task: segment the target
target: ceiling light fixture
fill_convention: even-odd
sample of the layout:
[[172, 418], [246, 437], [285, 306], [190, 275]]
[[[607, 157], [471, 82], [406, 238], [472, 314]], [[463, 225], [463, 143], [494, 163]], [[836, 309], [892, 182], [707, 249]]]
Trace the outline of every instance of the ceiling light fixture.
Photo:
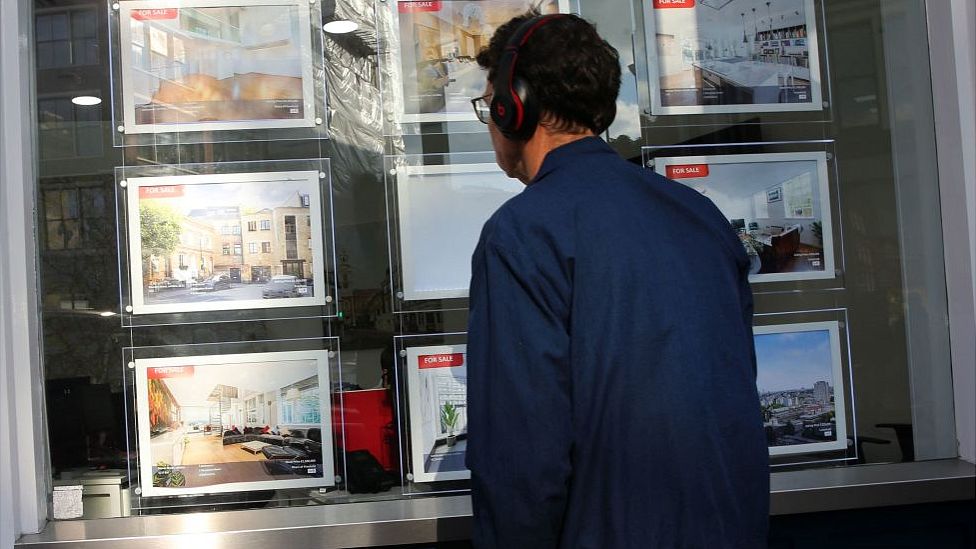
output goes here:
[[92, 106], [100, 104], [103, 101], [99, 98], [94, 96], [78, 96], [72, 98], [71, 101], [73, 104], [81, 106]]
[[118, 313], [116, 313], [112, 311], [105, 311], [98, 314], [103, 317], [111, 317], [116, 315]]
[[358, 29], [358, 24], [352, 21], [346, 20], [335, 20], [324, 24], [323, 29], [326, 33], [335, 34], [344, 34], [352, 32]]

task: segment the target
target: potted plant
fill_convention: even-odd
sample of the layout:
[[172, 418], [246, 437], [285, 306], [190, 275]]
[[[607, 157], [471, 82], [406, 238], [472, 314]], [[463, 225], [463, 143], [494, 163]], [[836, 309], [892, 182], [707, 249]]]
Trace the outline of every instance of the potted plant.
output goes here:
[[443, 405], [440, 412], [440, 419], [443, 427], [447, 432], [448, 434], [446, 442], [448, 447], [452, 447], [456, 444], [457, 438], [455, 431], [459, 417], [459, 408], [452, 403], [448, 402]]
[[819, 242], [823, 243], [822, 224], [819, 220], [815, 222], [811, 223], [810, 227], [812, 232]]

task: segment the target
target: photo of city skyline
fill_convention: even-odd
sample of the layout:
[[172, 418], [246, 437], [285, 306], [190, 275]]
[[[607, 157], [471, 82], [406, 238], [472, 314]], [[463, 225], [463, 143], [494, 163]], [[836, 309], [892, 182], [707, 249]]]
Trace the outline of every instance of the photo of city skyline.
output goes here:
[[839, 327], [837, 321], [755, 327], [754, 334], [757, 363], [757, 385], [770, 455], [781, 455], [847, 449], [846, 419], [839, 340]]
[[315, 285], [324, 279], [324, 249], [318, 171], [129, 178], [127, 199], [130, 242], [130, 272], [134, 314], [310, 305], [323, 305], [325, 289]]

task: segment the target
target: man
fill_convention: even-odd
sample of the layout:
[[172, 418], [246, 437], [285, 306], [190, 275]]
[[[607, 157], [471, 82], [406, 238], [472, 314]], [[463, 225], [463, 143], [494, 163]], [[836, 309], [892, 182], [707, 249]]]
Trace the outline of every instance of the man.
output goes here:
[[[500, 27], [477, 61], [489, 71], [486, 95], [474, 101], [479, 117], [488, 123], [499, 167], [528, 186], [504, 205], [486, 223], [473, 258], [470, 296], [467, 463], [471, 471], [475, 545], [504, 548], [586, 547], [590, 548], [765, 547], [768, 509], [768, 459], [755, 382], [751, 297], [744, 248], [716, 207], [698, 192], [622, 160], [598, 137], [613, 120], [620, 79], [618, 55], [587, 22], [575, 16], [527, 14]], [[536, 117], [539, 124], [518, 126]]]

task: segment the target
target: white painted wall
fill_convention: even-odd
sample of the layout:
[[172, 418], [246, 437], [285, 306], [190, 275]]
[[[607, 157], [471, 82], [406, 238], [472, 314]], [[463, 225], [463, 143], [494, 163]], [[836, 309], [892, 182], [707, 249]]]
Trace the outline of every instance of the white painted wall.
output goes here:
[[974, 92], [974, 67], [976, 44], [976, 7], [971, 0], [928, 0], [926, 6], [928, 19], [936, 129], [939, 151], [939, 173], [945, 247], [946, 276], [948, 295], [956, 432], [960, 458], [976, 463], [976, 154], [976, 96]]
[[[963, 152], [963, 174], [968, 223], [971, 294], [970, 312], [976, 311], [976, 110], [976, 29], [976, 4], [971, 0], [951, 0], [953, 47], [957, 77], [958, 99], [960, 119], [961, 148]], [[959, 364], [954, 367], [957, 430], [960, 442], [960, 456], [976, 464], [976, 373], [976, 321], [968, 335], [968, 346], [965, 341], [960, 342], [960, 347], [966, 346], [961, 357]], [[966, 339], [964, 332], [960, 337]]]
[[0, 548], [7, 549], [20, 534], [39, 532], [46, 520], [49, 481], [46, 445], [46, 426], [43, 403], [43, 378], [41, 371], [34, 223], [33, 117], [34, 105], [31, 99], [33, 56], [31, 45], [31, 3], [17, 0], [0, 0], [0, 256], [3, 260], [0, 264]]

